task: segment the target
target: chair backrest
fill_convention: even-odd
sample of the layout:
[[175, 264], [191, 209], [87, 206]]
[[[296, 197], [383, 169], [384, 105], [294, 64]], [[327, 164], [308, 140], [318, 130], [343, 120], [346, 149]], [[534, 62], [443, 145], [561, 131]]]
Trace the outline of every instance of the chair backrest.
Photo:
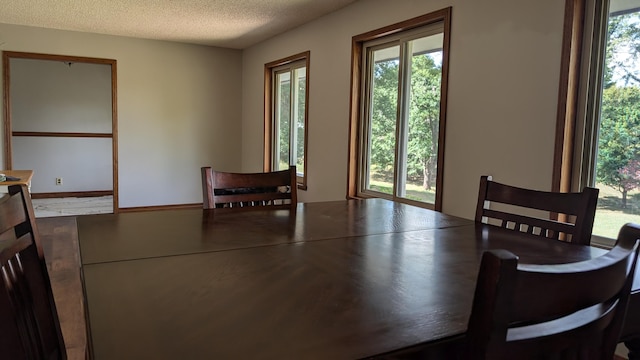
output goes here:
[[246, 209], [261, 206], [267, 206], [284, 209], [295, 210], [297, 203], [296, 167], [292, 166], [287, 170], [262, 173], [232, 173], [216, 171], [209, 167], [201, 167], [203, 194], [203, 209], [221, 208], [230, 209]]
[[[484, 219], [497, 221], [496, 225], [513, 230], [526, 232], [534, 235], [567, 241], [578, 244], [589, 245], [590, 241], [597, 203], [599, 190], [597, 188], [585, 187], [582, 192], [563, 193], [542, 191], [520, 188], [499, 183], [489, 180], [487, 176], [481, 176], [475, 221], [480, 222]], [[510, 205], [507, 211], [491, 209], [487, 206], [487, 202]], [[541, 216], [534, 216], [532, 210], [542, 210]], [[559, 220], [551, 219], [557, 214]]]
[[604, 255], [591, 260], [567, 264], [547, 265], [518, 264], [518, 257], [505, 250], [488, 251], [483, 254], [468, 327], [464, 359], [612, 359], [621, 331], [627, 306], [637, 259], [640, 234], [640, 226], [628, 224], [621, 229], [616, 246]]
[[25, 185], [8, 186], [9, 193], [0, 198], [0, 357], [10, 359], [66, 359], [66, 353], [49, 277], [37, 228], [30, 196]]

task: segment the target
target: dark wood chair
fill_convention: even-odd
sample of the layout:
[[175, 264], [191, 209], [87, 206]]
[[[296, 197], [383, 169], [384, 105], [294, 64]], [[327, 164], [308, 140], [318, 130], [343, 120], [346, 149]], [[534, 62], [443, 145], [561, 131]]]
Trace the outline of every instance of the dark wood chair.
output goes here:
[[553, 265], [518, 264], [518, 256], [504, 250], [496, 250], [485, 252], [482, 258], [468, 328], [463, 359], [612, 359], [622, 328], [637, 259], [640, 234], [640, 226], [628, 224], [621, 229], [616, 246], [605, 255], [583, 262]]
[[[475, 221], [480, 222], [484, 220], [489, 223], [513, 230], [526, 232], [534, 235], [561, 240], [584, 245], [589, 245], [592, 231], [599, 190], [595, 188], [585, 187], [582, 192], [565, 193], [541, 191], [521, 188], [490, 181], [487, 176], [481, 176]], [[491, 210], [486, 203], [501, 204]], [[557, 215], [559, 220], [552, 219]]]
[[296, 167], [292, 166], [287, 170], [262, 173], [232, 173], [216, 171], [209, 167], [201, 167], [203, 194], [203, 209], [209, 209], [225, 208], [230, 209], [246, 209], [261, 206], [268, 206], [272, 208], [295, 210], [297, 203]]
[[42, 248], [35, 222], [35, 218], [30, 196], [25, 185], [8, 186], [9, 193], [0, 198], [0, 358], [7, 359], [66, 359], [67, 357], [49, 277], [45, 262]]

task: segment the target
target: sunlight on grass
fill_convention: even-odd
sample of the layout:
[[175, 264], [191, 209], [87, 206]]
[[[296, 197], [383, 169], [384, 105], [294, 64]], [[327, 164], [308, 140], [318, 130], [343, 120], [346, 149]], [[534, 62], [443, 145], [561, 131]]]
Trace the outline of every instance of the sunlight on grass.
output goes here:
[[629, 222], [640, 223], [640, 192], [634, 191], [628, 193], [627, 206], [624, 210], [622, 207], [622, 196], [620, 192], [608, 186], [596, 183], [596, 187], [600, 190], [596, 215], [594, 223], [593, 234], [613, 239], [617, 238], [618, 232], [623, 225]]
[[[418, 185], [411, 184], [407, 184], [406, 194], [405, 198], [413, 200], [434, 204], [435, 202], [435, 190], [425, 190], [422, 186]], [[370, 189], [376, 191], [391, 195], [393, 189], [391, 183], [387, 182], [371, 180], [370, 183]]]
[[621, 227], [625, 224], [631, 222], [640, 223], [640, 216], [632, 214], [625, 214], [619, 211], [614, 211], [602, 209], [597, 209], [594, 223], [593, 234], [609, 238], [616, 238]]
[[[596, 187], [600, 189], [597, 209], [594, 223], [593, 234], [613, 239], [617, 238], [618, 232], [623, 225], [629, 222], [640, 223], [640, 191], [634, 191], [629, 193], [627, 203], [627, 208], [622, 210], [622, 198], [621, 193], [610, 187], [598, 183]], [[429, 203], [435, 203], [435, 191], [425, 191], [420, 185], [408, 184], [406, 198], [413, 200]], [[387, 194], [392, 194], [392, 184], [388, 182], [371, 180], [369, 189]]]

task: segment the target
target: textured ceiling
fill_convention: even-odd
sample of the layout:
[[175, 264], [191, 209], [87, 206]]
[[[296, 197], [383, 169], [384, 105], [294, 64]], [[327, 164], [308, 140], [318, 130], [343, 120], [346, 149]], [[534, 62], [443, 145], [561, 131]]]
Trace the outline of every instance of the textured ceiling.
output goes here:
[[151, 39], [165, 40], [242, 49], [346, 6], [357, 0], [1, 0], [0, 23], [22, 25]]

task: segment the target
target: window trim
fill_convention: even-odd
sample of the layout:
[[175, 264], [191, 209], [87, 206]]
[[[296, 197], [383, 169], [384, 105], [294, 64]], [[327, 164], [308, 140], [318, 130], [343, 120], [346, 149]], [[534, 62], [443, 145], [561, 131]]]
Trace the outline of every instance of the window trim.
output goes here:
[[304, 135], [304, 160], [303, 177], [297, 177], [297, 187], [301, 190], [307, 190], [308, 141], [309, 96], [310, 90], [310, 51], [306, 51], [288, 57], [267, 63], [264, 67], [264, 140], [263, 165], [264, 171], [273, 171], [273, 143], [275, 127], [274, 124], [275, 120], [273, 112], [272, 98], [274, 91], [274, 82], [273, 71], [277, 68], [301, 61], [306, 62], [306, 77]]
[[[362, 105], [364, 100], [361, 96], [364, 87], [361, 82], [363, 70], [362, 59], [364, 48], [364, 43], [384, 37], [439, 22], [443, 22], [443, 46], [441, 91], [437, 166], [435, 202], [433, 206], [436, 211], [442, 211], [442, 200], [443, 186], [445, 138], [448, 80], [449, 56], [451, 21], [451, 6], [427, 14], [358, 35], [352, 38], [350, 107], [349, 142], [347, 194], [347, 198], [358, 198], [359, 174], [359, 159], [361, 155], [361, 123]], [[401, 199], [402, 202], [422, 207], [430, 207], [430, 204], [405, 199]]]
[[602, 77], [602, 68], [604, 61], [604, 50], [606, 34], [602, 28], [606, 23], [609, 1], [573, 0], [566, 0], [560, 75], [552, 183], [552, 191], [579, 191], [589, 182], [592, 175], [584, 171], [581, 164], [585, 162], [595, 162], [593, 150], [584, 145], [587, 138], [593, 138], [596, 124], [589, 120], [599, 113], [599, 104], [591, 100], [600, 95], [598, 76]]
[[[560, 75], [552, 183], [552, 190], [565, 192], [574, 191], [581, 191], [583, 187], [591, 184], [595, 171], [594, 166], [596, 161], [598, 122], [601, 104], [599, 100], [602, 92], [601, 81], [605, 64], [606, 30], [608, 19], [609, 0], [566, 0]], [[615, 240], [592, 234], [592, 245], [606, 247], [612, 247]]]

